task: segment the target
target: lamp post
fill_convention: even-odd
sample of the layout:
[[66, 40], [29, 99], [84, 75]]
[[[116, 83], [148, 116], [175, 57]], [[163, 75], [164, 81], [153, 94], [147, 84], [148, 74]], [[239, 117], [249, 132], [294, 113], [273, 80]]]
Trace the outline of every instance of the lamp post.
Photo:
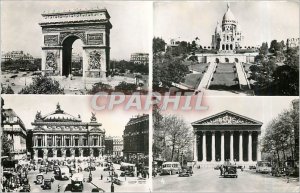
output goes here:
[[183, 152], [181, 152], [181, 166], [183, 166]]
[[[89, 149], [89, 152], [91, 149], [91, 145], [89, 139], [89, 137], [90, 133], [88, 128], [88, 124], [86, 125], [87, 133], [87, 141]], [[88, 153], [90, 153], [90, 158], [89, 173], [89, 182], [93, 181], [92, 180], [91, 164], [91, 152]]]

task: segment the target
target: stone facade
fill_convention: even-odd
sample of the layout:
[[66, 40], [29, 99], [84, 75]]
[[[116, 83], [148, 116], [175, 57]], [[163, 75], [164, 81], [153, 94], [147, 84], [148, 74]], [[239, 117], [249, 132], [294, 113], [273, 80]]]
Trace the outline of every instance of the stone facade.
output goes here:
[[225, 111], [200, 120], [192, 123], [194, 131], [194, 161], [201, 165], [212, 165], [221, 164], [227, 161], [235, 162], [241, 165], [252, 165], [261, 160], [261, 154], [259, 144], [262, 123], [247, 117], [228, 111]]
[[42, 14], [43, 20], [40, 24], [44, 39], [44, 44], [42, 47], [42, 70], [43, 74], [46, 74], [60, 76], [69, 76], [71, 72], [72, 45], [75, 40], [80, 39], [83, 44], [83, 77], [88, 78], [105, 78], [107, 74], [106, 74], [109, 68], [110, 52], [110, 30], [112, 26], [110, 22], [110, 16], [106, 9], [95, 9], [91, 10], [71, 11], [68, 12], [50, 13]]
[[140, 156], [141, 157], [143, 157], [149, 154], [149, 116], [147, 113], [146, 115], [138, 116], [134, 118], [131, 118], [125, 127], [125, 129], [123, 133], [123, 140], [124, 146], [123, 153], [126, 160], [129, 161]]
[[212, 42], [211, 46], [215, 49], [222, 53], [233, 53], [236, 49], [240, 49], [242, 47], [241, 44], [243, 40], [242, 32], [241, 31], [238, 23], [230, 9], [229, 4], [227, 6], [227, 10], [223, 17], [222, 23], [221, 27], [218, 21], [214, 35], [212, 35]]
[[26, 139], [27, 135], [27, 131], [23, 122], [14, 111], [15, 110], [9, 109], [4, 109], [3, 108], [2, 113], [4, 116], [3, 124], [2, 127], [3, 135], [7, 135], [8, 139], [13, 141], [12, 149], [11, 150], [10, 154], [13, 160], [20, 160], [27, 157]]
[[32, 140], [34, 156], [34, 159], [66, 159], [81, 159], [92, 156], [92, 157], [99, 158], [103, 155], [105, 146], [104, 143], [105, 133], [103, 129], [101, 129], [101, 123], [98, 123], [96, 118], [93, 113], [90, 122], [82, 122], [80, 116], [76, 117], [64, 112], [60, 107], [58, 103], [56, 110], [52, 113], [42, 116], [41, 112], [37, 112], [34, 122], [32, 124], [33, 128], [32, 133]]

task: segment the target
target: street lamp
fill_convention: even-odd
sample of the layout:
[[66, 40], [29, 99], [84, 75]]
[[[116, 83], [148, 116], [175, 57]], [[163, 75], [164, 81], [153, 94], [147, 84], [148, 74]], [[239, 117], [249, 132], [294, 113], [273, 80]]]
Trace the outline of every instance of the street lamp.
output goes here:
[[[86, 124], [87, 134], [87, 141], [89, 149], [89, 152], [91, 149], [91, 145], [89, 139], [90, 132], [89, 132], [88, 128], [88, 124]], [[91, 164], [91, 152], [88, 153], [90, 153], [90, 159], [89, 174], [89, 182], [93, 181], [92, 180]]]

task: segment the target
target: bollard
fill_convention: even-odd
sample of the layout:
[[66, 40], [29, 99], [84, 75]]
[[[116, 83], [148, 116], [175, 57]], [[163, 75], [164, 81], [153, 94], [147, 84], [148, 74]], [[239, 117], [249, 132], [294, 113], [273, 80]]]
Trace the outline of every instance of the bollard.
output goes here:
[[112, 182], [111, 187], [111, 192], [114, 192], [114, 184]]

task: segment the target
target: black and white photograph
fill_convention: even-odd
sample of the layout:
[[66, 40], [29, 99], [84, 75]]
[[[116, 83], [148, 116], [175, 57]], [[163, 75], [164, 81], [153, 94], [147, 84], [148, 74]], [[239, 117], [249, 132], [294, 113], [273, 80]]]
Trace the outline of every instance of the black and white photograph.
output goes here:
[[149, 54], [151, 50], [151, 44], [152, 2], [125, 2], [79, 1], [1, 1], [1, 81], [3, 94], [94, 94], [100, 91], [110, 93], [114, 91], [129, 94], [136, 92], [147, 94], [149, 85]]
[[299, 96], [299, 4], [295, 1], [234, 1], [230, 2], [220, 1], [207, 1], [203, 2], [197, 1], [164, 2], [154, 2], [154, 22], [153, 29], [154, 33], [153, 44], [153, 90], [161, 93], [168, 92], [204, 92], [208, 95], [217, 96], [227, 95], [258, 96]]
[[210, 96], [203, 99], [204, 104], [210, 107], [205, 111], [176, 111], [172, 110], [162, 111], [158, 105], [153, 112], [153, 191], [158, 192], [299, 192], [299, 97], [256, 97], [240, 96], [222, 97]]
[[7, 95], [2, 97], [2, 149], [1, 160], [3, 176], [1, 183], [3, 192], [125, 192], [150, 192], [149, 177], [149, 113], [145, 111], [127, 111], [123, 110], [96, 112], [90, 107], [88, 96], [80, 96], [76, 97], [70, 96], [44, 96], [37, 100], [36, 96], [28, 95], [23, 95], [20, 101], [18, 95]]

